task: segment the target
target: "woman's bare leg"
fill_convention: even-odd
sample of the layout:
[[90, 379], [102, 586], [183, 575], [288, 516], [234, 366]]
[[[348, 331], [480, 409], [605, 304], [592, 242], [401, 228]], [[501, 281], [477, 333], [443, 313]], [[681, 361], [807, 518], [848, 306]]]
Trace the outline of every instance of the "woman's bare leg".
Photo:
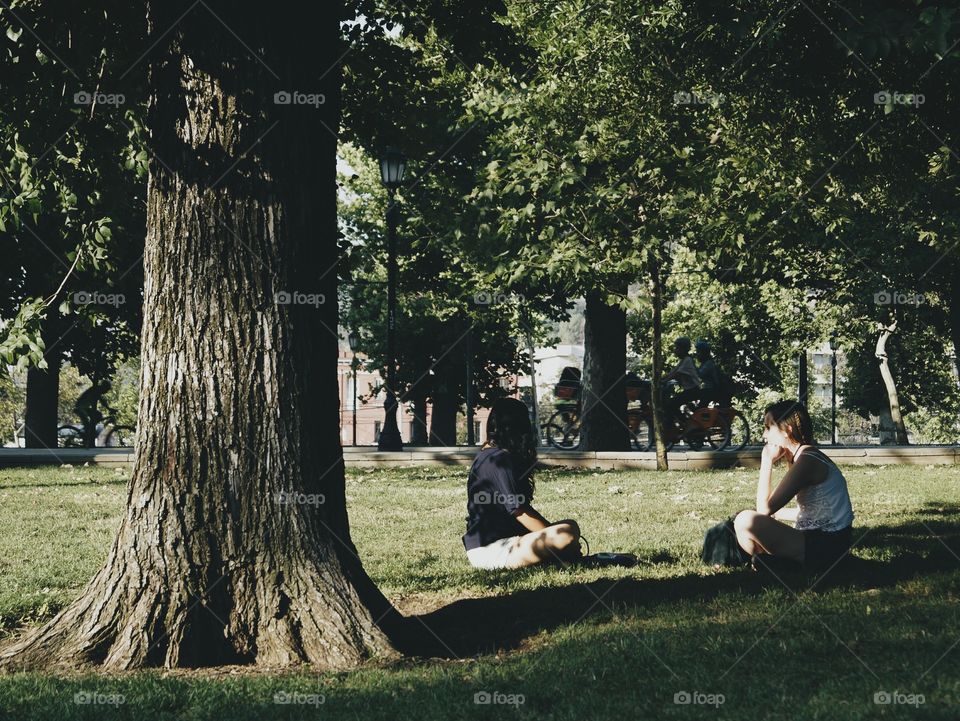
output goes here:
[[738, 543], [749, 554], [764, 553], [780, 557], [789, 558], [800, 562], [804, 562], [804, 536], [801, 532], [767, 515], [747, 510], [738, 514], [734, 522]]
[[520, 537], [510, 552], [509, 568], [520, 568], [552, 560], [569, 561], [579, 554], [579, 543], [580, 533], [579, 528], [575, 521], [567, 520], [553, 524], [542, 530], [525, 534]]
[[785, 523], [796, 523], [799, 511], [799, 508], [795, 507], [788, 508], [784, 507], [775, 513], [773, 517], [778, 520]]

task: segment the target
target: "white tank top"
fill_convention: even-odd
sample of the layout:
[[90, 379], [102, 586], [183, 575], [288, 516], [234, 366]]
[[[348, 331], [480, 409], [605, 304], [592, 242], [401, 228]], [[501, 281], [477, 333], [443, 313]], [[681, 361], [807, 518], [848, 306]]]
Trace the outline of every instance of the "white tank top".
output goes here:
[[[852, 524], [854, 516], [845, 478], [836, 464], [813, 453], [812, 457], [828, 466], [828, 477], [819, 484], [808, 486], [797, 493], [796, 497], [799, 509], [795, 526], [796, 530], [821, 530], [831, 532], [842, 530]], [[803, 446], [795, 456], [794, 462], [808, 448]]]

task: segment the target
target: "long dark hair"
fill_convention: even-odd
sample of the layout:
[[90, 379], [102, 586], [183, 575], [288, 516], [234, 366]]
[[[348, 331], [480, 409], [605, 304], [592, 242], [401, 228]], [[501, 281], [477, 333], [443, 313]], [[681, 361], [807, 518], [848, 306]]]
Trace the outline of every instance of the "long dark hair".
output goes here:
[[534, 486], [533, 473], [537, 460], [536, 440], [526, 404], [516, 398], [502, 398], [495, 401], [487, 421], [485, 447], [494, 446], [509, 452], [516, 477], [517, 483], [528, 487], [528, 500], [532, 498]]
[[783, 432], [801, 445], [815, 445], [811, 418], [804, 404], [798, 401], [788, 400], [782, 400], [767, 406], [764, 416], [764, 429], [775, 425]]

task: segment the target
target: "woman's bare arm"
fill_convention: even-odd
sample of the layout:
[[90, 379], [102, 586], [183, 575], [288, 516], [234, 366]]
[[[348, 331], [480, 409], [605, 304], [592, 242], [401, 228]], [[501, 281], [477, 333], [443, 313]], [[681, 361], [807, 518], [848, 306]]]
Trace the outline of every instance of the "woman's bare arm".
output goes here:
[[768, 496], [765, 513], [772, 515], [778, 512], [805, 487], [817, 484], [825, 480], [828, 472], [826, 465], [808, 456], [811, 451], [806, 451], [790, 468], [773, 491]]
[[528, 531], [533, 532], [542, 530], [551, 525], [542, 515], [529, 505], [524, 505], [515, 513], [515, 517]]
[[775, 450], [769, 445], [765, 445], [762, 452], [760, 469], [758, 479], [756, 499], [756, 509], [758, 513], [765, 514], [769, 514], [770, 512], [768, 503], [770, 494], [770, 489]]
[[789, 508], [783, 507], [772, 516], [778, 520], [786, 522], [796, 522], [799, 510], [797, 507]]

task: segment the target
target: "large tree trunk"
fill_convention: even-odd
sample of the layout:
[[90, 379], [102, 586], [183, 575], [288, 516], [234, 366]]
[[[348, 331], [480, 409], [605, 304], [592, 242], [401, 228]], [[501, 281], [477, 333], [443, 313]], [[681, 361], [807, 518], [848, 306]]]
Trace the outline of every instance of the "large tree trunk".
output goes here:
[[897, 323], [895, 320], [890, 326], [879, 326], [881, 332], [876, 345], [875, 354], [879, 361], [879, 368], [887, 393], [891, 420], [896, 430], [897, 445], [905, 445], [909, 443], [905, 426], [900, 409], [896, 386], [890, 369], [885, 348], [887, 340], [896, 330]]
[[[395, 655], [389, 634], [400, 619], [362, 570], [350, 537], [345, 506], [343, 459], [338, 434], [336, 273], [325, 272], [336, 262], [335, 152], [339, 113], [339, 3], [261, 6], [244, 3], [213, 3], [217, 15], [184, 1], [158, 0], [150, 5], [151, 55], [149, 128], [155, 157], [150, 163], [138, 447], [125, 516], [106, 562], [78, 599], [42, 628], [2, 651], [0, 662], [9, 668], [96, 664], [112, 669], [252, 663], [279, 667], [308, 661], [323, 669], [349, 668], [368, 658]], [[285, 90], [326, 94], [324, 105], [274, 104], [274, 93]]]
[[622, 307], [607, 305], [604, 291], [592, 290], [586, 294], [585, 315], [585, 348], [582, 378], [582, 406], [579, 449], [586, 451], [611, 451], [630, 450], [630, 438], [626, 412], [625, 378], [626, 372], [626, 314]]
[[61, 349], [59, 345], [61, 325], [58, 321], [59, 313], [55, 308], [48, 311], [47, 317], [43, 322], [41, 332], [45, 347], [44, 358], [47, 364], [46, 370], [31, 365], [27, 372], [27, 380], [25, 412], [25, 444], [27, 448], [58, 448], [58, 412], [59, 378], [62, 359]]

